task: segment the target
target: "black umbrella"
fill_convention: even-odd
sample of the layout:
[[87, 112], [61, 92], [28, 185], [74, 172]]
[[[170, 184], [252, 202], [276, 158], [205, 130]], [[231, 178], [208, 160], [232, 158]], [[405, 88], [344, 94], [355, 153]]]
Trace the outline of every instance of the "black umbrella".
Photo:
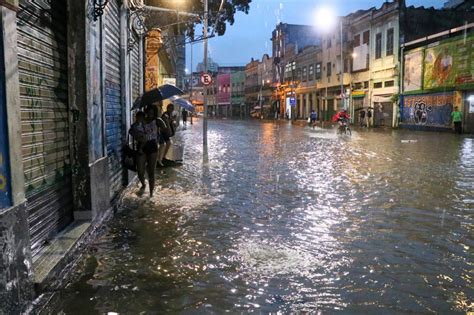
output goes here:
[[177, 95], [181, 95], [185, 93], [182, 90], [173, 85], [169, 84], [166, 84], [151, 90], [145, 93], [140, 97], [136, 99], [132, 107], [132, 110], [142, 108], [150, 104], [167, 99], [171, 97]]

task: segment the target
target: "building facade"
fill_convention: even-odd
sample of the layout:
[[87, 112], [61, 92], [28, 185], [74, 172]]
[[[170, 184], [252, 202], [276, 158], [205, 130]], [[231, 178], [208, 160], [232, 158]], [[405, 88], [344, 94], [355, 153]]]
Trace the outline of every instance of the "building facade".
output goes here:
[[247, 116], [245, 109], [245, 71], [238, 71], [231, 74], [231, 110], [232, 108], [231, 116], [236, 117], [243, 118]]
[[258, 106], [259, 89], [260, 87], [258, 81], [258, 69], [259, 61], [253, 59], [246, 65], [245, 72], [245, 100], [246, 108], [245, 112], [252, 116], [256, 117], [258, 115], [260, 118], [260, 112], [255, 111], [255, 107]]
[[273, 105], [274, 101], [272, 97], [273, 95], [273, 86], [272, 82], [273, 78], [273, 58], [268, 55], [269, 54], [264, 54], [261, 60], [258, 65], [258, 82], [259, 87], [258, 105], [263, 116], [263, 118], [269, 118], [274, 116], [274, 109]]
[[[307, 119], [311, 111], [314, 110], [320, 114], [319, 98], [321, 83], [321, 68], [322, 64], [321, 59], [321, 48], [318, 46], [308, 46], [300, 53], [299, 53], [295, 63], [298, 84], [295, 90], [296, 94], [296, 106], [294, 114], [296, 119]], [[319, 72], [316, 73], [317, 68]]]
[[230, 109], [231, 99], [231, 73], [219, 73], [216, 78], [217, 84], [217, 110], [216, 114], [220, 117], [227, 117], [230, 115], [231, 107]]

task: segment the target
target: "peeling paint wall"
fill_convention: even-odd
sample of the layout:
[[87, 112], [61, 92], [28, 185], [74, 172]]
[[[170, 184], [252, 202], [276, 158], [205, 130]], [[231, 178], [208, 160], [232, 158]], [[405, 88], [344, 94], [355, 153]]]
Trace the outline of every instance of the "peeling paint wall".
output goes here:
[[19, 314], [33, 297], [33, 289], [31, 281], [32, 270], [28, 229], [23, 228], [27, 225], [26, 209], [20, 206], [8, 210], [0, 215], [0, 249], [2, 253], [0, 260], [0, 300], [0, 314]]

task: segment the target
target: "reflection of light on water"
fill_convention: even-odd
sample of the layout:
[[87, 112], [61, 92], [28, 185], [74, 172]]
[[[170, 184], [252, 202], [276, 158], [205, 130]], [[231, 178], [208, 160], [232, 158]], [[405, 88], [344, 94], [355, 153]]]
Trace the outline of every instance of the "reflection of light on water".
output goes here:
[[[463, 142], [462, 147], [460, 151], [460, 171], [461, 173], [459, 178], [456, 182], [456, 184], [460, 189], [468, 191], [474, 191], [474, 139], [465, 138]], [[474, 205], [474, 198], [473, 194], [464, 194], [462, 201], [466, 206], [471, 207]]]
[[310, 275], [311, 271], [318, 267], [318, 263], [314, 257], [309, 253], [283, 245], [267, 244], [260, 242], [256, 240], [252, 241], [246, 240], [241, 243], [237, 250], [237, 255], [241, 258], [244, 268], [248, 272], [257, 276], [298, 275]]

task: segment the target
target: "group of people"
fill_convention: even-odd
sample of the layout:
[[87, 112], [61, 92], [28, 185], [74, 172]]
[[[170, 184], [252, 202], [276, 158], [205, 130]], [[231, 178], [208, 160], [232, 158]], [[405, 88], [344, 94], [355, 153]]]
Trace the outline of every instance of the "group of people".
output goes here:
[[141, 186], [140, 190], [143, 194], [146, 188], [145, 173], [148, 173], [148, 177], [150, 196], [153, 196], [155, 185], [155, 169], [157, 165], [164, 166], [163, 162], [166, 160], [166, 155], [171, 145], [171, 137], [174, 136], [176, 127], [174, 119], [172, 115], [174, 108], [174, 104], [169, 104], [166, 111], [161, 114], [161, 104], [157, 105], [150, 104], [146, 106], [144, 111], [138, 111], [135, 115], [135, 121], [132, 125], [129, 132], [133, 139], [136, 152], [136, 164], [138, 176]]
[[369, 127], [372, 116], [372, 111], [369, 109], [366, 110], [362, 109], [359, 112], [359, 127]]

